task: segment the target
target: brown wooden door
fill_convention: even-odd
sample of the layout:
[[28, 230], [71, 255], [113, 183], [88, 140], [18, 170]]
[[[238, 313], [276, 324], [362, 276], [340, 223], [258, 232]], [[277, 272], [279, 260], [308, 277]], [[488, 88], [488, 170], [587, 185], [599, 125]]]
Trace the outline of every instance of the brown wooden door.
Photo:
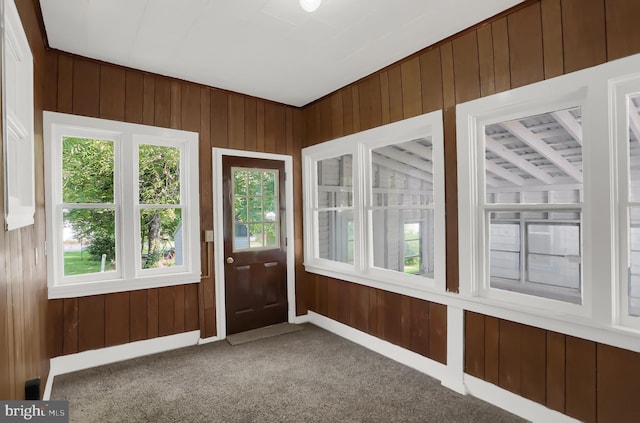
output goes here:
[[232, 334], [287, 321], [288, 310], [286, 276], [287, 278], [285, 227], [285, 184], [284, 163], [280, 161], [230, 156], [222, 156], [223, 192], [226, 324], [227, 334]]

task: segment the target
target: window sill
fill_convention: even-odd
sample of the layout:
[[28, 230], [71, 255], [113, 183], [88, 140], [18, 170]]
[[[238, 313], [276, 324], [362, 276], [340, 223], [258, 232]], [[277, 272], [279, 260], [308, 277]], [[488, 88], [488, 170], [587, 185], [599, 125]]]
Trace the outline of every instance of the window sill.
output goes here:
[[94, 282], [88, 282], [60, 285], [50, 285], [48, 289], [48, 299], [73, 298], [95, 295], [155, 288], [196, 283], [200, 283], [200, 275], [192, 273], [178, 273], [176, 274], [147, 277], [141, 277], [134, 279], [122, 279]]

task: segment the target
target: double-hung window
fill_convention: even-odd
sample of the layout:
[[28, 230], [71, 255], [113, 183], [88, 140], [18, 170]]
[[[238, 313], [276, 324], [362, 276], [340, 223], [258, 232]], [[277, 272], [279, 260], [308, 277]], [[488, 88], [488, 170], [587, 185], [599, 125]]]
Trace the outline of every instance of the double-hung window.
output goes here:
[[640, 326], [640, 141], [640, 54], [466, 103], [457, 106], [457, 125], [460, 279], [461, 294], [483, 304], [495, 307], [512, 319], [522, 312], [609, 330], [637, 330]]
[[440, 111], [420, 116], [305, 148], [303, 154], [305, 233], [305, 266], [308, 271], [392, 290], [444, 290], [444, 197], [442, 115]]
[[77, 296], [195, 282], [199, 282], [200, 266], [199, 242], [198, 147], [198, 134], [189, 132], [48, 112], [44, 112], [47, 219], [47, 238], [49, 293], [50, 298]]

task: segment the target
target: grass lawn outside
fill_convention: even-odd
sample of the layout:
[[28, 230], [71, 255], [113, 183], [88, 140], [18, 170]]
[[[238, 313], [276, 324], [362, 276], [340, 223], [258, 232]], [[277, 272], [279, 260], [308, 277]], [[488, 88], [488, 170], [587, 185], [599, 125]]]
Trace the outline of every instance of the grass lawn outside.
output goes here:
[[[101, 262], [99, 261], [92, 260], [88, 252], [80, 253], [82, 252], [64, 252], [64, 272], [65, 276], [84, 274], [95, 273], [100, 272]], [[107, 261], [105, 267], [105, 271], [111, 271], [115, 270], [115, 266]]]

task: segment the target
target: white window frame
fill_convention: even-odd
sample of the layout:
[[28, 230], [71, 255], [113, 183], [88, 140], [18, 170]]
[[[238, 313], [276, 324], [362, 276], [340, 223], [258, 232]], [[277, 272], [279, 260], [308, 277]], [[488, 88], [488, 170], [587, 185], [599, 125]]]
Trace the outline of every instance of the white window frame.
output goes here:
[[[429, 297], [424, 293], [444, 293], [446, 285], [444, 179], [444, 146], [442, 112], [440, 110], [318, 144], [302, 150], [303, 169], [304, 255], [304, 263], [306, 271], [361, 284], [423, 298]], [[408, 142], [429, 136], [433, 147], [434, 201], [434, 278], [424, 277], [381, 268], [373, 267], [373, 255], [371, 218], [372, 190], [372, 174], [371, 158], [372, 150], [380, 147]], [[351, 154], [353, 158], [353, 202], [354, 236], [354, 263], [350, 264], [319, 258], [319, 251], [317, 208], [317, 163], [324, 159], [339, 157], [346, 154]]]
[[[45, 186], [49, 298], [75, 297], [200, 282], [200, 249], [198, 133], [44, 111], [45, 162]], [[117, 270], [113, 272], [68, 276], [64, 276], [64, 259], [61, 247], [63, 239], [62, 208], [62, 139], [66, 136], [73, 136], [114, 141], [114, 203], [116, 219], [116, 246]], [[184, 264], [180, 266], [152, 269], [142, 269], [139, 251], [140, 235], [138, 165], [138, 149], [141, 144], [166, 146], [180, 149], [180, 204], [170, 205], [182, 209], [182, 220]]]
[[2, 23], [1, 37], [2, 61], [2, 130], [4, 165], [4, 179], [5, 229], [10, 230], [34, 224], [35, 206], [34, 124], [34, 69], [32, 53], [16, 7], [13, 0], [0, 0]]
[[[610, 84], [618, 78], [639, 74], [640, 54], [462, 104], [457, 106], [458, 195], [459, 205], [459, 263], [461, 296], [477, 304], [507, 311], [515, 316], [524, 313], [558, 322], [576, 323], [584, 327], [603, 329], [619, 333], [638, 332], [626, 316], [621, 315], [621, 288], [623, 284], [620, 262], [621, 239], [618, 235], [621, 212], [618, 199], [619, 159], [615, 152], [615, 138], [613, 130], [616, 123], [615, 113], [610, 110], [615, 98]], [[490, 287], [486, 269], [489, 246], [485, 237], [484, 204], [484, 156], [485, 148], [483, 125], [493, 122], [500, 122], [560, 109], [564, 106], [582, 106], [583, 138], [582, 152], [584, 172], [582, 214], [582, 305], [577, 305], [530, 295], [504, 291]]]
[[630, 236], [629, 226], [630, 220], [628, 211], [630, 207], [638, 208], [638, 202], [633, 202], [629, 200], [630, 184], [629, 135], [629, 115], [628, 106], [629, 94], [640, 94], [640, 71], [636, 74], [610, 81], [611, 111], [610, 118], [613, 124], [612, 130], [617, 161], [617, 183], [618, 187], [616, 191], [618, 208], [619, 262], [619, 276], [614, 305], [615, 315], [618, 319], [615, 323], [640, 330], [640, 316], [630, 316], [629, 298]]

